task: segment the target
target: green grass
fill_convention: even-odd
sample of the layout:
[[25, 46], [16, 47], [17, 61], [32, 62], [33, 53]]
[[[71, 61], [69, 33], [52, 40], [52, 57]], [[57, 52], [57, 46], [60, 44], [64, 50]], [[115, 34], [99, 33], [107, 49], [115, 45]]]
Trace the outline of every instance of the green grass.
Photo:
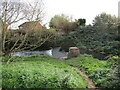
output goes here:
[[[2, 60], [2, 77], [3, 75], [2, 86], [4, 88], [86, 88], [87, 86], [87, 84], [85, 80], [79, 73], [79, 72], [74, 69], [70, 66], [76, 66], [78, 67], [86, 73], [93, 81], [97, 87], [108, 88], [115, 88], [120, 86], [118, 83], [119, 82], [119, 78], [116, 73], [117, 73], [117, 61], [116, 57], [114, 61], [113, 57], [106, 61], [102, 61], [94, 58], [90, 55], [85, 54], [83, 55], [79, 55], [78, 57], [62, 61], [51, 57], [42, 55], [38, 55], [23, 57], [15, 57], [15, 56], [10, 59], [9, 57], [3, 57]], [[9, 60], [10, 60], [9, 64], [5, 63]], [[114, 65], [114, 69], [113, 67]]]
[[[3, 78], [2, 87], [5, 88], [86, 88], [87, 86], [87, 84], [84, 78], [74, 69], [68, 65], [63, 62], [59, 61], [54, 58], [46, 56], [31, 56], [31, 57], [13, 57], [14, 61], [17, 61], [15, 62], [10, 62], [10, 64], [6, 64], [5, 61], [2, 66], [2, 74]], [[21, 58], [21, 62], [20, 59], [20, 58]], [[31, 61], [28, 61], [29, 60]]]
[[81, 69], [84, 71], [85, 71], [85, 72], [89, 77], [90, 78], [92, 79], [96, 86], [104, 88], [116, 88], [116, 87], [118, 88], [119, 87], [118, 80], [119, 82], [118, 76], [116, 76], [114, 72], [115, 68], [112, 68], [112, 66], [111, 61], [102, 61], [94, 58], [90, 55], [84, 54], [86, 55], [80, 55], [76, 58], [74, 58], [64, 61], [66, 64], [79, 67]]
[[18, 56], [7, 57], [9, 56], [3, 57], [1, 57], [0, 61], [3, 62], [7, 62], [9, 59], [11, 62], [20, 61], [35, 61], [48, 60], [55, 60], [55, 58], [47, 56], [41, 55], [34, 55], [30, 56], [26, 56], [22, 57]]

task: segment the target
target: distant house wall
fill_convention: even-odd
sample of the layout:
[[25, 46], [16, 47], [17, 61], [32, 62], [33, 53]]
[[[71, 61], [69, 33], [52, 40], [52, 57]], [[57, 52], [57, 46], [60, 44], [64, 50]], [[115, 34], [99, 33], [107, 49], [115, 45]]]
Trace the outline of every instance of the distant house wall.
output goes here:
[[30, 22], [26, 22], [20, 25], [19, 28], [19, 29], [26, 30], [41, 30], [42, 29], [42, 25], [37, 21], [34, 21]]
[[13, 32], [13, 36], [16, 37], [20, 36], [25, 35], [26, 31], [33, 30], [41, 30], [42, 29], [42, 25], [37, 21], [32, 21], [30, 22], [26, 22], [22, 24], [19, 26], [18, 25], [19, 29], [17, 30], [10, 30]]
[[33, 26], [34, 30], [38, 30], [42, 29], [42, 25], [41, 27], [40, 23], [36, 23], [36, 24], [37, 25]]

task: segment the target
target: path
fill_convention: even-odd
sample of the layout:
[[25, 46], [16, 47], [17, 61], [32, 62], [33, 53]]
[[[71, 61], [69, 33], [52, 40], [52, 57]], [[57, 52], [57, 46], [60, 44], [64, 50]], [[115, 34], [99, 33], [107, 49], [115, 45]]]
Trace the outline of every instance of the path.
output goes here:
[[94, 84], [91, 79], [87, 78], [89, 77], [77, 67], [73, 66], [73, 68], [77, 70], [80, 74], [81, 75], [84, 77], [88, 84], [88, 88], [97, 88]]
[[[97, 88], [94, 84], [90, 78], [89, 80], [89, 78], [84, 72], [80, 70], [80, 68], [73, 66], [73, 68], [77, 70], [80, 74], [80, 75], [84, 77], [87, 82], [88, 86], [88, 88]], [[64, 52], [61, 52], [59, 51], [60, 47], [56, 47], [58, 48], [54, 48], [52, 52], [53, 56], [54, 57], [58, 58], [67, 56], [68, 55]]]

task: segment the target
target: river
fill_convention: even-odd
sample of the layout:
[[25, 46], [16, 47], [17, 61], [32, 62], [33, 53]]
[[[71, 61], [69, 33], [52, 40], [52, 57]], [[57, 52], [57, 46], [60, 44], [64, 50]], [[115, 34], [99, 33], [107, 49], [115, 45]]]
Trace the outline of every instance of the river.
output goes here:
[[50, 56], [57, 58], [63, 57], [67, 56], [67, 52], [62, 51], [58, 51], [60, 50], [60, 47], [56, 47], [56, 48], [48, 50], [40, 51], [22, 51], [16, 52], [9, 54], [12, 56], [24, 56], [37, 55], [41, 55], [39, 54]]
[[[9, 54], [12, 56], [24, 56], [37, 55], [41, 55], [39, 54], [50, 56], [57, 58], [66, 57], [68, 52], [60, 51], [60, 47], [57, 47], [49, 50], [39, 51], [22, 51]], [[90, 51], [81, 49], [80, 52], [82, 54], [89, 54], [93, 56], [93, 57], [101, 60], [105, 60], [105, 58], [107, 55], [99, 53], [93, 52], [95, 51]]]

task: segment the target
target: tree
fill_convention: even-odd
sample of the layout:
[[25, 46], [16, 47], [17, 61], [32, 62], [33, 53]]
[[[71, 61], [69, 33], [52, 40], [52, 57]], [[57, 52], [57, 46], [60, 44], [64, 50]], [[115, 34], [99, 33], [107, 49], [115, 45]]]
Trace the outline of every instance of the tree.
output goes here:
[[105, 32], [117, 32], [117, 28], [118, 18], [115, 16], [109, 15], [111, 14], [102, 13], [99, 15], [97, 15], [93, 21], [93, 25], [97, 30], [97, 31], [102, 33]]
[[87, 19], [81, 19], [81, 18], [77, 20], [78, 25], [81, 26], [85, 26], [86, 20]]
[[[44, 17], [44, 13], [45, 15], [44, 10], [44, 5], [43, 7], [44, 4], [42, 0], [34, 0], [34, 2], [32, 3], [26, 2], [25, 5], [24, 9], [25, 8], [23, 11], [24, 15], [25, 15], [27, 20], [30, 21], [38, 21], [42, 22], [42, 21]], [[29, 8], [28, 9], [28, 7], [29, 7]]]
[[69, 22], [69, 20], [68, 16], [66, 16], [63, 14], [60, 15], [56, 15], [52, 18], [51, 19], [49, 25], [50, 27], [60, 29], [58, 28], [62, 28], [63, 27], [59, 25], [63, 25], [65, 22]]
[[[53, 37], [53, 34], [49, 32], [46, 32], [44, 35], [45, 30], [39, 31], [41, 30], [36, 31], [38, 30], [33, 30], [29, 31], [29, 30], [25, 32], [26, 31], [20, 31], [21, 33], [25, 33], [21, 36], [19, 36], [15, 37], [14, 35], [14, 31], [8, 29], [8, 27], [12, 24], [19, 23], [17, 22], [22, 21], [24, 20], [29, 22], [30, 21], [36, 21], [36, 20], [40, 22], [41, 22], [41, 21], [43, 17], [41, 17], [43, 14], [42, 7], [40, 7], [40, 5], [43, 6], [40, 4], [42, 4], [41, 2], [42, 0], [34, 2], [34, 4], [28, 3], [30, 2], [26, 3], [23, 3], [19, 1], [17, 2], [13, 2], [10, 0], [11, 1], [6, 1], [2, 3], [1, 10], [1, 17], [3, 24], [2, 22], [3, 27], [2, 36], [2, 51], [4, 55], [8, 55], [12, 52], [14, 52], [24, 50], [33, 50], [37, 48]], [[33, 28], [31, 29], [34, 29], [34, 25]], [[26, 28], [27, 30], [27, 27]]]
[[6, 25], [9, 26], [12, 24], [18, 23], [18, 22], [23, 20], [26, 21], [36, 21], [36, 20], [41, 22], [44, 15], [43, 4], [42, 0], [34, 0], [36, 1], [32, 3], [32, 4], [28, 2], [20, 2], [20, 0], [16, 2], [12, 2], [12, 0], [10, 0], [8, 1], [2, 2], [2, 5], [0, 5], [0, 11], [1, 15], [0, 15], [2, 20], [5, 25], [4, 26]]
[[56, 15], [52, 18], [51, 19], [49, 24], [50, 28], [55, 28], [59, 31], [64, 31], [62, 32], [68, 33], [74, 29], [75, 25], [74, 21], [73, 23], [70, 17], [63, 14], [59, 15]]

